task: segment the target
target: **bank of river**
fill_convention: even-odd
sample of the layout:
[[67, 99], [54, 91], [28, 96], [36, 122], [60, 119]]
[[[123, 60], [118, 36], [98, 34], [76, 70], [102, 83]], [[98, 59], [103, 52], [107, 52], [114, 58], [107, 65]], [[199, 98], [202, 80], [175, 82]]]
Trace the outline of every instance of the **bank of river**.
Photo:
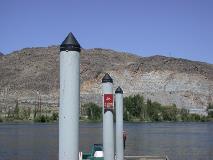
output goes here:
[[[124, 128], [128, 132], [127, 143], [125, 154], [128, 155], [168, 155], [171, 160], [209, 160], [213, 159], [213, 122], [205, 122], [201, 123], [195, 122], [191, 123], [189, 122], [185, 123], [181, 122], [179, 123], [125, 123]], [[0, 160], [58, 160], [58, 123], [50, 123], [46, 124], [38, 123], [0, 123]], [[84, 151], [89, 151], [89, 145], [93, 143], [102, 143], [102, 123], [87, 123], [81, 122], [80, 127], [80, 149]]]

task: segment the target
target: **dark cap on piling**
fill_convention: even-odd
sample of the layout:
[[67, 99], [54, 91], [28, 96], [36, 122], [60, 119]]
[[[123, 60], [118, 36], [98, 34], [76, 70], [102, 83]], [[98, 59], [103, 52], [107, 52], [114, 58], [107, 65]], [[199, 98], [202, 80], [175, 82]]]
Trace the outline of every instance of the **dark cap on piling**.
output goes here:
[[115, 93], [117, 94], [118, 93], [123, 94], [123, 90], [120, 88], [120, 86], [116, 89]]
[[107, 72], [104, 77], [102, 79], [102, 83], [107, 83], [108, 82], [113, 83], [113, 80]]
[[60, 51], [76, 51], [80, 52], [81, 48], [80, 44], [78, 42], [72, 33], [70, 32], [66, 38], [62, 43], [60, 46]]

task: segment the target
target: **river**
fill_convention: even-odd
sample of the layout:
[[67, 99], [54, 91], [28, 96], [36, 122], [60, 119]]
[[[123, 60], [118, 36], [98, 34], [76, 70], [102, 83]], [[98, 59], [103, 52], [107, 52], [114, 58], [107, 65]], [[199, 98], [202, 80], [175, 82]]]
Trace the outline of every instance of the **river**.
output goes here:
[[[186, 122], [188, 123], [125, 123], [124, 128], [128, 133], [126, 146], [125, 155], [167, 155], [172, 160], [213, 160], [213, 123], [209, 122], [201, 123], [192, 123]], [[0, 123], [0, 160], [58, 160], [58, 123], [49, 124], [31, 123]], [[80, 123], [80, 150], [85, 151], [89, 151], [89, 146], [94, 143], [102, 143], [102, 123]]]

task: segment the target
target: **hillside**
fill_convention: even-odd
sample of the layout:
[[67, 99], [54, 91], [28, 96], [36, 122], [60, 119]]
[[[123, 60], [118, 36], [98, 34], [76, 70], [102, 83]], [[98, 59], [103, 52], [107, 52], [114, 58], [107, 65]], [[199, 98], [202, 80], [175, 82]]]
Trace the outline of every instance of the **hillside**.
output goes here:
[[[164, 104], [175, 104], [179, 107], [183, 107], [188, 109], [195, 108], [204, 110], [208, 103], [213, 102], [213, 65], [205, 63], [191, 61], [187, 60], [161, 56], [141, 57], [131, 54], [118, 52], [111, 50], [101, 49], [95, 48], [97, 49], [85, 49], [81, 51], [81, 102], [83, 103], [91, 101], [101, 104], [101, 80], [105, 72], [109, 72], [114, 81], [114, 85], [115, 89], [119, 85], [123, 88], [125, 96], [138, 93], [143, 95], [145, 97]], [[0, 62], [0, 102], [5, 98], [11, 100], [18, 99], [22, 102], [32, 104], [37, 100], [38, 95], [41, 96], [42, 102], [49, 105], [58, 105], [59, 81], [59, 46], [53, 46], [45, 48], [26, 48], [1, 57]]]

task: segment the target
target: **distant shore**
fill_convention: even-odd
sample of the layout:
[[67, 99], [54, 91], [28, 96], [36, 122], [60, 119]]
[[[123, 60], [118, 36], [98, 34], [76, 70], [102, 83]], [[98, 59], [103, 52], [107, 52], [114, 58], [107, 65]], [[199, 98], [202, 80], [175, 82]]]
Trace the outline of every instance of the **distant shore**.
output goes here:
[[[180, 123], [191, 122], [202, 122], [200, 123], [205, 122], [213, 122], [213, 118], [207, 118], [206, 120], [192, 121], [141, 121], [136, 119], [134, 120], [128, 121], [124, 121], [124, 123], [171, 123], [176, 122]], [[3, 123], [56, 123], [59, 121], [57, 120], [0, 120], [0, 124]], [[90, 123], [100, 123], [103, 121], [101, 120], [92, 120], [86, 119], [88, 120], [84, 119], [80, 119], [79, 122]]]
[[[209, 110], [208, 115], [190, 113], [189, 110], [182, 108], [177, 108], [175, 104], [169, 105], [163, 105], [157, 102], [154, 102], [149, 99], [145, 100], [143, 96], [139, 95], [133, 95], [135, 96], [124, 97], [123, 102], [123, 109], [124, 107], [123, 117], [124, 121], [129, 122], [202, 122], [213, 121], [213, 111], [211, 111], [213, 108], [213, 104], [209, 104], [207, 111]], [[40, 104], [34, 107], [26, 107], [20, 106], [17, 100], [15, 107], [4, 111], [5, 112], [0, 112], [0, 122], [25, 122], [25, 121], [46, 123], [58, 121], [59, 117], [58, 108], [57, 106], [57, 110], [50, 107], [45, 107]], [[80, 121], [85, 122], [102, 122], [102, 107], [92, 102], [89, 103], [83, 104], [80, 108]], [[114, 113], [114, 122], [116, 118], [116, 116]]]

